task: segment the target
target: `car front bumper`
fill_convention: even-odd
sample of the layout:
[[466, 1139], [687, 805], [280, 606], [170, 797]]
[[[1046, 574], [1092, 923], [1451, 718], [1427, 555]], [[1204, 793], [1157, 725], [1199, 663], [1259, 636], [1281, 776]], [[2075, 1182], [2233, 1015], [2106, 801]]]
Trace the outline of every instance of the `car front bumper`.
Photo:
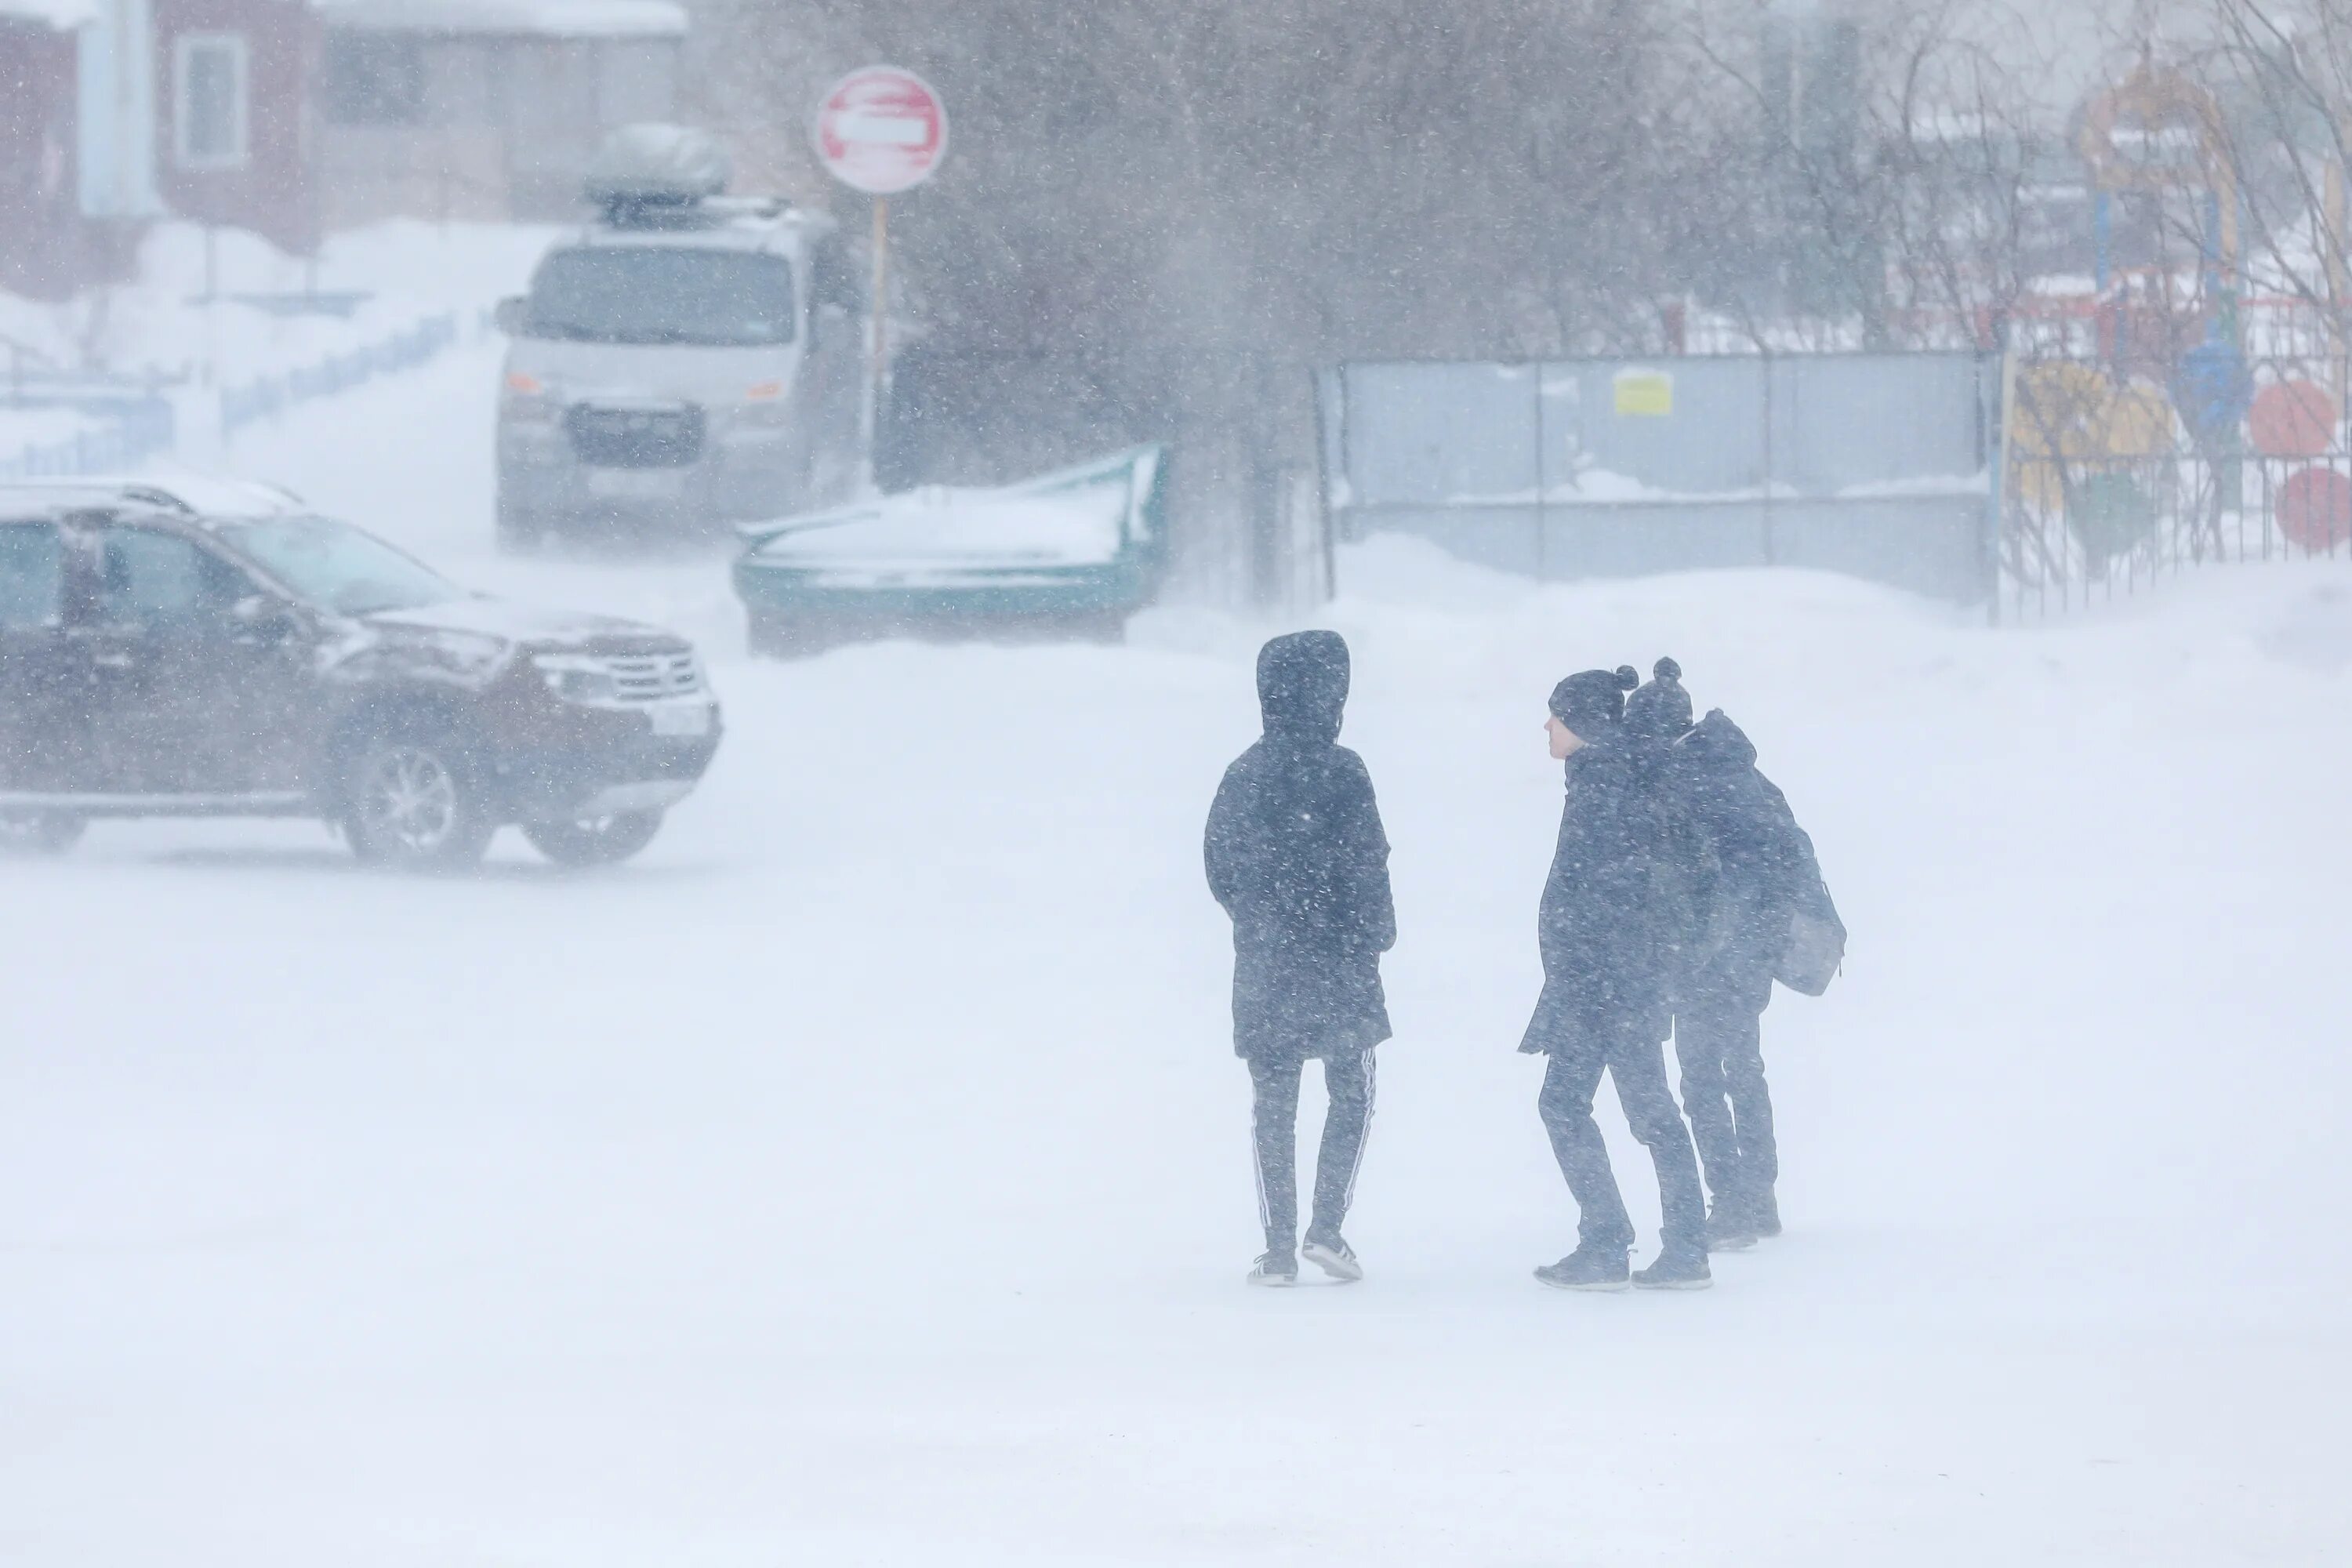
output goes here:
[[582, 460], [561, 428], [514, 426], [502, 430], [499, 442], [500, 505], [509, 515], [544, 518], [554, 523], [572, 519], [639, 520], [658, 522], [700, 518], [725, 521], [759, 521], [784, 514], [799, 502], [796, 492], [802, 465], [797, 443], [789, 430], [730, 431], [713, 438], [692, 463], [664, 467], [600, 467]]
[[708, 734], [692, 738], [643, 737], [623, 744], [568, 745], [518, 752], [504, 757], [496, 769], [504, 818], [524, 822], [579, 822], [624, 813], [667, 810], [685, 799], [698, 786], [718, 749], [722, 731], [714, 707]]

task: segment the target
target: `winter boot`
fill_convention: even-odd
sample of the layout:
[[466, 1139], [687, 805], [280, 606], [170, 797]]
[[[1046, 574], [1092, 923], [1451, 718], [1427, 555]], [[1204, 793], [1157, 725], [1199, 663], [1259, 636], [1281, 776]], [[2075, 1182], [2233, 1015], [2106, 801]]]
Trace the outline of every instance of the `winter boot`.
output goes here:
[[1748, 1222], [1755, 1234], [1765, 1238], [1777, 1237], [1783, 1232], [1773, 1186], [1767, 1184], [1751, 1194], [1748, 1206]]
[[1711, 1287], [1712, 1279], [1706, 1251], [1703, 1247], [1684, 1245], [1664, 1247], [1651, 1266], [1632, 1275], [1633, 1285], [1643, 1289], [1703, 1289]]
[[1534, 1272], [1538, 1281], [1554, 1289], [1588, 1291], [1617, 1291], [1626, 1289], [1629, 1278], [1626, 1250], [1621, 1247], [1597, 1247], [1583, 1244], [1574, 1252], [1551, 1265], [1538, 1268]]
[[1363, 1271], [1349, 1246], [1336, 1232], [1326, 1236], [1308, 1234], [1302, 1249], [1304, 1258], [1318, 1267], [1326, 1275], [1341, 1283], [1351, 1283], [1362, 1280]]
[[1291, 1287], [1297, 1282], [1297, 1261], [1295, 1255], [1286, 1250], [1276, 1251], [1270, 1250], [1258, 1258], [1246, 1278], [1248, 1284], [1264, 1287]]
[[1744, 1251], [1755, 1246], [1759, 1237], [1743, 1205], [1718, 1199], [1710, 1213], [1706, 1224], [1706, 1247], [1709, 1252]]

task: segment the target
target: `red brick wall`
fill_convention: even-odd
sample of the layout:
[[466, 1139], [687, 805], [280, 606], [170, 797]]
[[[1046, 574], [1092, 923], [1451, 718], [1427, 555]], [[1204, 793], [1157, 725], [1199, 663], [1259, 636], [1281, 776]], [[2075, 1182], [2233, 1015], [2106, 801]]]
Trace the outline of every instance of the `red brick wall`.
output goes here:
[[79, 287], [112, 280], [120, 275], [125, 248], [79, 216], [76, 161], [77, 54], [74, 36], [22, 21], [0, 17], [0, 289], [45, 300], [65, 299]]
[[[183, 218], [254, 230], [288, 250], [305, 254], [315, 247], [319, 234], [311, 84], [319, 79], [320, 29], [304, 0], [153, 0], [156, 43], [157, 185], [166, 207]], [[232, 34], [247, 40], [249, 112], [247, 163], [236, 169], [189, 169], [177, 156], [177, 39], [190, 34]]]

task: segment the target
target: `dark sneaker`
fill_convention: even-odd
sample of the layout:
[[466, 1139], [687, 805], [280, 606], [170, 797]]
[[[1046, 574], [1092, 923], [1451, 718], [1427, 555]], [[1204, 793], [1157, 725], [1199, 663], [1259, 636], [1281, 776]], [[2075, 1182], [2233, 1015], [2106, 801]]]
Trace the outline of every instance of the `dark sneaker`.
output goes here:
[[1364, 1272], [1352, 1250], [1343, 1239], [1334, 1236], [1328, 1238], [1309, 1237], [1302, 1247], [1304, 1259], [1318, 1266], [1327, 1275], [1342, 1284], [1361, 1281]]
[[1622, 1248], [1597, 1248], [1580, 1246], [1576, 1251], [1551, 1265], [1538, 1268], [1534, 1272], [1538, 1281], [1555, 1289], [1589, 1291], [1619, 1291], [1627, 1288], [1629, 1278], [1627, 1256]]
[[1718, 1200], [1706, 1221], [1706, 1237], [1707, 1251], [1723, 1252], [1745, 1250], [1755, 1247], [1759, 1238], [1756, 1229], [1741, 1208], [1733, 1204]]
[[1269, 1251], [1258, 1258], [1246, 1278], [1248, 1284], [1264, 1287], [1291, 1287], [1297, 1282], [1297, 1261], [1296, 1256], [1288, 1252]]
[[1783, 1232], [1774, 1191], [1770, 1186], [1766, 1186], [1751, 1196], [1748, 1205], [1748, 1216], [1752, 1228], [1758, 1236], [1767, 1238], [1777, 1237]]
[[1685, 1246], [1665, 1247], [1652, 1265], [1633, 1274], [1633, 1284], [1645, 1289], [1704, 1289], [1712, 1286], [1711, 1273], [1705, 1249]]

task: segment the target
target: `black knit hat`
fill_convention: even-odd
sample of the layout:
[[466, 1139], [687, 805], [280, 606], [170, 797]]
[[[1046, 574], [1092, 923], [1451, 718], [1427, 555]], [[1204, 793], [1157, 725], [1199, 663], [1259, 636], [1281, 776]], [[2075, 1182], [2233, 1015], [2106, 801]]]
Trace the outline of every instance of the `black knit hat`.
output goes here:
[[1681, 668], [1672, 658], [1661, 658], [1654, 667], [1653, 680], [1635, 690], [1626, 700], [1622, 721], [1629, 733], [1668, 741], [1679, 738], [1692, 727], [1694, 712], [1691, 698], [1680, 683]]
[[1549, 701], [1549, 711], [1571, 731], [1588, 742], [1618, 724], [1624, 714], [1625, 694], [1641, 684], [1637, 672], [1629, 665], [1613, 671], [1590, 670], [1567, 677], [1555, 687]]

